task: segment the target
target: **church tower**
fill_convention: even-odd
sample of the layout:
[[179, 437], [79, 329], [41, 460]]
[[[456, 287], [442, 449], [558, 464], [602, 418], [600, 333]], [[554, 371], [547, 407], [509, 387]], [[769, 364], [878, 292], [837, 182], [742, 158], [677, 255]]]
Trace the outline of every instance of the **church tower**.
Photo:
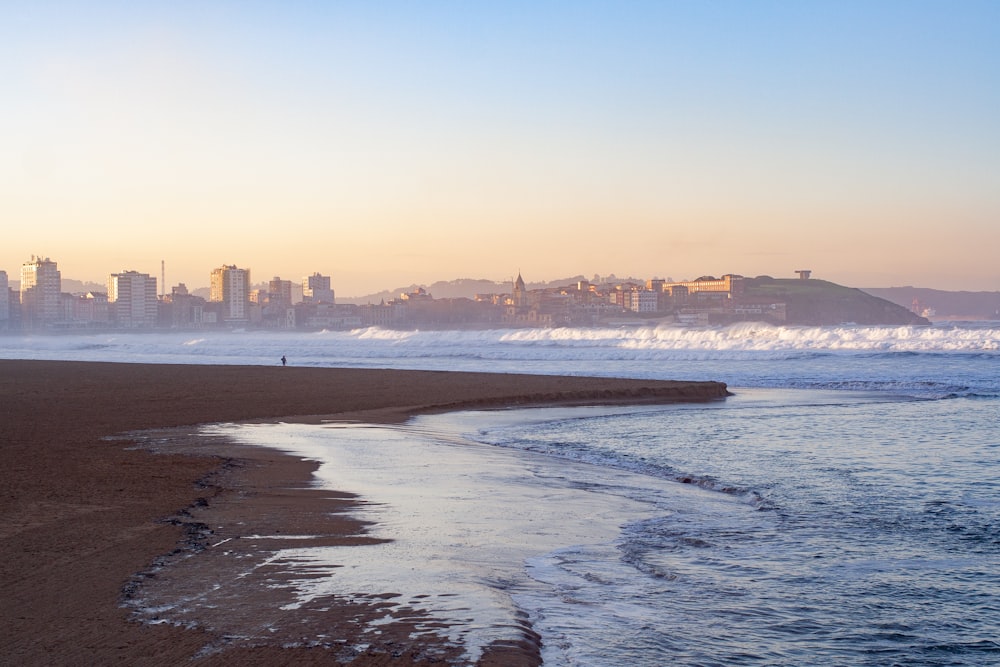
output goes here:
[[526, 286], [520, 273], [519, 272], [513, 286], [513, 304], [515, 307], [522, 308], [528, 306]]

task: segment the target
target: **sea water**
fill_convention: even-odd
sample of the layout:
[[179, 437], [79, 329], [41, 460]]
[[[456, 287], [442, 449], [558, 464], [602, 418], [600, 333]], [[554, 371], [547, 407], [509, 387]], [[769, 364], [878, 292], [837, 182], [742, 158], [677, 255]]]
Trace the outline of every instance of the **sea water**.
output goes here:
[[277, 363], [282, 353], [300, 365], [484, 370], [726, 381], [735, 396], [707, 404], [488, 411], [424, 416], [400, 426], [217, 426], [231, 436], [321, 459], [320, 480], [334, 488], [363, 494], [374, 533], [395, 539], [390, 545], [285, 555], [306, 564], [338, 563], [330, 577], [300, 581], [300, 599], [332, 592], [399, 592], [401, 602], [424, 610], [445, 622], [448, 636], [467, 647], [471, 661], [487, 642], [516, 634], [515, 617], [524, 613], [542, 638], [545, 664], [943, 665], [1000, 664], [1000, 324], [922, 326], [801, 328], [746, 325], [714, 329], [645, 328], [402, 333], [377, 330], [322, 334], [146, 335], [0, 339], [0, 356], [198, 363]]
[[[556, 664], [605, 664], [614, 656], [625, 656], [625, 664], [904, 664], [995, 664], [1000, 658], [1000, 431], [996, 402], [979, 399], [923, 401], [867, 395], [835, 396], [828, 393], [748, 391], [723, 405], [681, 406], [654, 411], [487, 430], [479, 437], [495, 443], [696, 484], [743, 501], [725, 511], [675, 511], [666, 503], [660, 515], [627, 523], [617, 543], [612, 576], [572, 548], [531, 560], [536, 577], [551, 584], [559, 600], [530, 598], [543, 636], [559, 637], [561, 646], [550, 651]], [[563, 627], [579, 629], [567, 638]]]
[[422, 416], [403, 426], [382, 427], [293, 425], [225, 427], [230, 437], [284, 449], [325, 461], [317, 475], [330, 487], [354, 492], [376, 503], [361, 516], [375, 523], [374, 534], [395, 540], [385, 545], [282, 554], [311, 573], [326, 562], [329, 578], [302, 578], [300, 599], [331, 593], [397, 592], [400, 606], [423, 609], [451, 627], [447, 635], [470, 648], [470, 660], [491, 640], [516, 638], [517, 612], [525, 612], [542, 639], [546, 665], [800, 665], [804, 664], [921, 665], [997, 664], [1000, 658], [1000, 424], [996, 398], [919, 399], [876, 392], [744, 389], [722, 403], [630, 408], [547, 408]]

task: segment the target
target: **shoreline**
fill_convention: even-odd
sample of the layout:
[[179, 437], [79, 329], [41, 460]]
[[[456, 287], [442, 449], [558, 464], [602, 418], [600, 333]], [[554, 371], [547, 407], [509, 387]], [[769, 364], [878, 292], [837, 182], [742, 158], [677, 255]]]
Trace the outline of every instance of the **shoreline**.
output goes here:
[[[721, 382], [684, 382], [429, 371], [0, 360], [0, 441], [4, 454], [0, 563], [3, 585], [3, 655], [20, 664], [72, 664], [85, 654], [92, 663], [124, 662], [135, 664], [192, 661], [199, 666], [237, 662], [259, 665], [295, 664], [416, 665], [441, 659], [432, 642], [407, 642], [410, 619], [382, 635], [383, 644], [357, 656], [339, 655], [328, 647], [283, 648], [270, 645], [247, 647], [204, 630], [137, 623], [122, 605], [137, 577], [155, 568], [158, 560], [184, 547], [226, 538], [217, 532], [198, 536], [198, 512], [211, 511], [230, 521], [302, 521], [325, 540], [363, 540], [363, 523], [349, 516], [350, 496], [308, 488], [315, 465], [272, 449], [235, 450], [219, 443], [198, 446], [197, 453], [155, 453], [134, 447], [135, 432], [223, 422], [353, 420], [398, 422], [413, 414], [490, 407], [703, 401], [723, 398], [728, 392]], [[536, 664], [529, 627], [523, 645], [498, 647], [478, 664]], [[325, 618], [356, 619], [379, 610], [378, 591], [371, 591], [370, 609], [359, 616], [357, 607], [334, 601]]]

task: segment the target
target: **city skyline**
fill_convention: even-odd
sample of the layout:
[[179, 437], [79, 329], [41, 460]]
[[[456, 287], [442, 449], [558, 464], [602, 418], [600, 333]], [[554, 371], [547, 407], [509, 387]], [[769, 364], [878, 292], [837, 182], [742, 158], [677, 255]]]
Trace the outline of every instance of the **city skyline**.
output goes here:
[[[57, 271], [61, 280], [68, 280], [76, 284], [79, 289], [73, 290], [61, 289], [66, 294], [80, 295], [97, 287], [96, 293], [110, 293], [109, 283], [121, 275], [136, 274], [150, 278], [156, 285], [156, 298], [166, 295], [179, 288], [187, 292], [199, 291], [208, 294], [224, 289], [218, 281], [221, 272], [235, 271], [258, 276], [246, 282], [247, 290], [272, 285], [277, 281], [293, 286], [304, 296], [314, 295], [332, 303], [337, 288], [330, 275], [304, 269], [284, 277], [263, 272], [264, 278], [247, 265], [223, 264], [214, 266], [204, 272], [204, 280], [191, 282], [171, 281], [163, 264], [160, 273], [129, 268], [105, 271], [103, 280], [90, 280], [72, 276], [62, 276], [62, 271]], [[794, 278], [807, 279], [814, 277], [812, 269], [798, 269], [787, 272], [783, 266], [780, 270], [749, 276], [730, 271], [703, 271], [677, 277], [666, 271], [648, 275], [605, 273], [579, 271], [571, 275], [540, 278], [529, 277], [536, 288], [561, 284], [571, 284], [581, 280], [595, 284], [672, 283], [683, 283], [706, 279], [715, 281], [717, 276], [730, 276], [740, 278], [760, 277], [786, 279]], [[445, 284], [470, 283], [489, 283], [514, 289], [517, 283], [525, 284], [519, 269], [505, 278], [450, 278], [421, 283], [412, 281], [382, 288], [366, 294], [340, 297], [348, 301], [411, 289]], [[25, 268], [42, 264], [58, 267], [59, 259], [44, 255], [33, 255], [12, 272], [0, 265], [0, 274], [7, 276], [7, 283], [14, 292], [19, 292]], [[843, 285], [841, 286], [863, 289], [867, 286]], [[832, 283], [827, 276], [822, 278]], [[976, 290], [983, 293], [991, 290]]]
[[[204, 273], [207, 279], [202, 282], [172, 282], [167, 278], [165, 265], [161, 265], [161, 272], [142, 271], [131, 268], [105, 271], [104, 280], [87, 280], [72, 276], [62, 276], [62, 271], [57, 269], [60, 259], [40, 254], [31, 256], [20, 264], [17, 271], [10, 271], [0, 265], [0, 272], [8, 276], [8, 282], [16, 293], [20, 288], [19, 276], [23, 276], [27, 268], [30, 273], [36, 272], [39, 265], [51, 266], [59, 280], [69, 280], [84, 286], [100, 286], [99, 292], [109, 287], [110, 282], [123, 275], [136, 274], [152, 279], [157, 288], [156, 297], [168, 295], [172, 289], [180, 287], [189, 291], [198, 290], [213, 293], [225, 291], [220, 276], [233, 271], [249, 274], [252, 267], [224, 264], [213, 266]], [[334, 285], [330, 276], [317, 271], [306, 274], [307, 269], [298, 270], [299, 278], [289, 280], [279, 275], [261, 278], [245, 282], [247, 289], [257, 286], [264, 286], [277, 281], [295, 286], [307, 296], [318, 295], [333, 301]], [[553, 279], [532, 280], [536, 285], [561, 282], [574, 283], [581, 279], [589, 283], [591, 275], [595, 282], [612, 283], [646, 282], [650, 280], [660, 282], [687, 282], [710, 276], [710, 272], [701, 271], [698, 278], [685, 277], [676, 279], [666, 273], [660, 273], [648, 276], [607, 274], [581, 272]], [[514, 289], [517, 284], [525, 285], [520, 270], [504, 279], [462, 278], [442, 279], [429, 284], [411, 282], [381, 289], [368, 295], [436, 284], [461, 281], [478, 282], [488, 281], [498, 285], [506, 285]], [[801, 269], [789, 272], [771, 272], [771, 277], [788, 277], [810, 278], [813, 271]], [[725, 271], [718, 274], [741, 277], [752, 277]], [[83, 293], [77, 290], [71, 294]]]
[[206, 286], [211, 268], [232, 262], [259, 277], [328, 274], [344, 299], [411, 284], [465, 278], [507, 281], [519, 270], [539, 281], [592, 272], [630, 276], [693, 278], [706, 273], [789, 275], [806, 268], [836, 283], [860, 287], [916, 286], [955, 290], [1000, 290], [1000, 87], [1000, 5], [991, 2], [605, 3], [314, 5], [173, 4], [160, 6], [39, 2], [6, 9], [0, 32], [0, 67], [7, 89], [0, 113], [9, 149], [0, 160], [0, 219], [5, 220], [0, 267], [13, 276], [30, 255], [52, 256], [66, 277], [100, 283], [116, 271], [133, 270], [159, 277], [165, 260], [168, 285]]
[[929, 325], [918, 298], [907, 308], [859, 290], [812, 279], [810, 270], [798, 270], [796, 280], [731, 275], [703, 276], [691, 281], [617, 279], [613, 277], [572, 280], [567, 284], [529, 289], [520, 273], [507, 290], [501, 284], [476, 282], [475, 295], [437, 299], [422, 286], [400, 292], [397, 297], [362, 303], [338, 304], [328, 276], [317, 273], [302, 278], [300, 298], [296, 300], [292, 281], [275, 277], [259, 288], [252, 283], [249, 269], [226, 264], [212, 270], [209, 294], [197, 295], [180, 284], [158, 297], [156, 277], [130, 270], [109, 275], [106, 292], [85, 287], [75, 292], [65, 292], [57, 262], [47, 257], [34, 257], [22, 266], [18, 288], [11, 288], [5, 271], [0, 271], [0, 304], [0, 331], [53, 332], [112, 330], [167, 330], [229, 327], [280, 330], [300, 329], [351, 330], [367, 327], [483, 327], [544, 328], [622, 323], [622, 317], [654, 318], [658, 324], [703, 325], [753, 321], [800, 324], [853, 323], [907, 325]]

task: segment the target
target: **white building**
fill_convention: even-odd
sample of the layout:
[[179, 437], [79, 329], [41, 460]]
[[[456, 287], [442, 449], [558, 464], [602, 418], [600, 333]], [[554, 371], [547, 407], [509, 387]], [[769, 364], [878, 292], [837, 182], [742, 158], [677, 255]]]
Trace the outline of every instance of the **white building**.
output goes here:
[[145, 328], [154, 327], [157, 323], [158, 315], [157, 282], [155, 277], [134, 271], [127, 271], [110, 275], [108, 281], [108, 302], [111, 306], [113, 319], [119, 326], [127, 328]]
[[658, 293], [651, 290], [639, 290], [631, 292], [631, 310], [635, 312], [644, 313], [655, 313], [658, 309]]
[[210, 301], [223, 303], [222, 320], [229, 322], [245, 322], [249, 320], [249, 311], [250, 273], [249, 269], [239, 269], [234, 264], [214, 269], [211, 274], [210, 293]]
[[335, 304], [335, 299], [334, 291], [331, 288], [330, 277], [321, 275], [317, 272], [310, 276], [304, 277], [302, 281], [303, 293], [303, 300], [308, 303], [322, 303]]
[[61, 275], [57, 268], [57, 264], [49, 259], [32, 256], [31, 261], [22, 264], [21, 271], [20, 294], [22, 306], [22, 325], [26, 328], [45, 327], [63, 319], [60, 300], [61, 286]]

